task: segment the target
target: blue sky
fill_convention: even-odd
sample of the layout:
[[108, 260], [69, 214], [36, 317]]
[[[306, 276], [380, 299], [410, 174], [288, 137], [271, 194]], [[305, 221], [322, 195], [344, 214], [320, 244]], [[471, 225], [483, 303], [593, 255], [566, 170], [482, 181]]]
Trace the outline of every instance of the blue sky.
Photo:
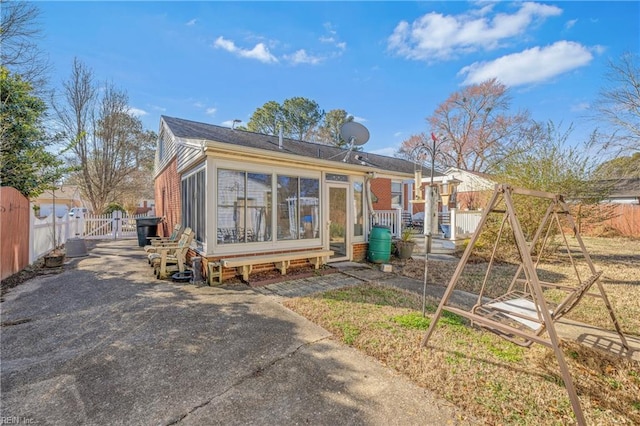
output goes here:
[[369, 129], [371, 137], [364, 150], [391, 155], [403, 140], [416, 133], [429, 131], [425, 119], [452, 93], [469, 84], [495, 77], [510, 87], [513, 111], [528, 108], [534, 119], [576, 126], [573, 136], [578, 143], [597, 125], [585, 118], [599, 90], [607, 84], [603, 78], [608, 60], [618, 58], [624, 51], [640, 52], [640, 2], [444, 2], [38, 2], [44, 34], [40, 46], [47, 51], [54, 66], [51, 83], [55, 87], [68, 77], [74, 56], [92, 68], [98, 80], [109, 80], [128, 92], [132, 109], [149, 129], [157, 131], [161, 114], [228, 126], [234, 118], [246, 123], [254, 110], [268, 101], [300, 96], [314, 100], [326, 111], [338, 108], [346, 110]]

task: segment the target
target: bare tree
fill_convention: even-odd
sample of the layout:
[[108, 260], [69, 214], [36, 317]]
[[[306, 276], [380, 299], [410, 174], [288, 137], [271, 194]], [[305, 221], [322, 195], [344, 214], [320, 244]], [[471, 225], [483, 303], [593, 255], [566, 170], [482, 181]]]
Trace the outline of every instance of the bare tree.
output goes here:
[[38, 20], [41, 11], [32, 2], [0, 0], [1, 17], [0, 32], [0, 57], [1, 63], [15, 74], [20, 74], [23, 80], [29, 82], [37, 89], [42, 88], [46, 80], [46, 75], [50, 66], [44, 52], [38, 47], [37, 40], [43, 35]]
[[146, 169], [150, 177], [149, 165], [153, 163], [153, 150], [156, 137], [154, 132], [145, 131], [140, 120], [131, 114], [126, 92], [118, 89], [109, 82], [99, 91], [91, 70], [78, 60], [74, 60], [71, 76], [64, 84], [63, 102], [54, 104], [56, 113], [69, 138], [74, 140], [74, 156], [69, 160], [81, 170], [74, 178], [94, 211], [100, 211], [110, 202], [122, 200], [125, 195], [135, 191], [143, 197], [148, 191], [150, 186], [149, 182], [139, 178], [140, 171]]
[[605, 76], [606, 86], [602, 88], [593, 107], [594, 114], [593, 118], [599, 122], [606, 121], [612, 129], [597, 136], [604, 141], [603, 148], [616, 150], [616, 154], [625, 153], [631, 153], [640, 151], [640, 66], [638, 54], [626, 53], [621, 56], [617, 62], [609, 61], [608, 70]]
[[444, 165], [472, 171], [484, 171], [505, 152], [504, 148], [516, 143], [522, 135], [523, 127], [527, 126], [529, 114], [525, 111], [509, 115], [510, 98], [507, 87], [495, 79], [491, 79], [480, 84], [468, 86], [453, 94], [437, 108], [433, 115], [426, 119], [441, 143], [438, 150], [440, 155], [439, 162]]

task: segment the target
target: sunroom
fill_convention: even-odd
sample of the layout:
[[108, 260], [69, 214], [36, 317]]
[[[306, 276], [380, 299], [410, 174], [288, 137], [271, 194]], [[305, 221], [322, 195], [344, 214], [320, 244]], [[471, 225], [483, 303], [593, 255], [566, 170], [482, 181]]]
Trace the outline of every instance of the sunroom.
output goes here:
[[[414, 164], [405, 160], [343, 149], [332, 146], [294, 140], [163, 116], [161, 121], [156, 163], [155, 185], [157, 213], [165, 218], [164, 229], [170, 229], [176, 222], [191, 227], [195, 232], [193, 254], [202, 257], [205, 263], [229, 259], [270, 254], [322, 252], [327, 255], [325, 261], [363, 260], [367, 249], [367, 236], [372, 224], [371, 214], [375, 209], [393, 211], [391, 203], [398, 201], [391, 190], [400, 184], [405, 198], [410, 191], [414, 176]], [[398, 217], [402, 214], [403, 206], [395, 205]]]

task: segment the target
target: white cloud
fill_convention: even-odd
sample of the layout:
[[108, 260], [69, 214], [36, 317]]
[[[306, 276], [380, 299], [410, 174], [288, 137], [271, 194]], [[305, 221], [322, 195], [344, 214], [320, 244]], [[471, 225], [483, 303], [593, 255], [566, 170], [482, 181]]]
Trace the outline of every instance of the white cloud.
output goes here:
[[[321, 43], [330, 44], [336, 47], [341, 51], [345, 51], [347, 46], [346, 42], [340, 41], [336, 31], [330, 22], [328, 22], [323, 25], [325, 29], [329, 35], [322, 36], [318, 39]], [[334, 54], [337, 55], [341, 54], [341, 52]]]
[[129, 113], [130, 114], [137, 117], [140, 117], [148, 115], [148, 112], [139, 108], [129, 107], [128, 111]]
[[590, 106], [591, 105], [587, 102], [579, 102], [581, 103], [573, 104], [570, 108], [571, 112], [581, 112], [589, 110]]
[[403, 132], [399, 131], [400, 132], [395, 132], [393, 136], [395, 137], [393, 138], [398, 138], [402, 136], [403, 134]]
[[306, 53], [305, 49], [301, 49], [290, 55], [284, 55], [284, 58], [288, 60], [294, 64], [310, 64], [315, 65], [320, 63], [325, 59], [318, 56], [313, 56]]
[[564, 27], [567, 31], [568, 30], [574, 27], [578, 21], [578, 19], [574, 19], [566, 22]]
[[541, 21], [550, 16], [556, 16], [561, 14], [562, 10], [555, 6], [528, 2], [519, 4], [519, 8], [514, 14], [496, 13], [491, 17], [487, 15], [493, 10], [486, 7], [466, 14], [456, 15], [445, 15], [434, 12], [428, 13], [410, 23], [402, 20], [388, 38], [388, 49], [408, 59], [423, 60], [444, 60], [452, 58], [462, 53], [480, 50], [490, 50], [499, 47], [505, 40], [522, 35], [536, 22]]
[[233, 127], [234, 121], [235, 120], [225, 120], [227, 121], [223, 121], [220, 125], [222, 126], [229, 127]]
[[193, 18], [195, 19], [192, 19], [185, 24], [188, 26], [193, 26], [197, 23], [197, 19]]
[[166, 110], [166, 108], [164, 107], [159, 106], [155, 105], [153, 105], [151, 106], [153, 110], [163, 112], [167, 111]]
[[202, 102], [198, 101], [194, 102], [193, 106], [197, 108], [203, 108], [205, 106]]
[[332, 36], [321, 36], [318, 40], [324, 43], [329, 43], [334, 44], [336, 41], [334, 37]]
[[217, 108], [213, 107], [210, 107], [206, 109], [205, 113], [208, 115], [213, 116], [217, 112]]
[[496, 78], [502, 83], [508, 86], [515, 86], [543, 82], [562, 74], [586, 65], [592, 60], [593, 56], [587, 48], [579, 43], [568, 41], [560, 41], [545, 47], [536, 47], [501, 57], [493, 61], [474, 63], [460, 70], [459, 75], [466, 75], [463, 85], [476, 84], [491, 78]]
[[355, 116], [354, 117], [353, 121], [360, 123], [367, 122], [367, 119], [361, 117]]
[[225, 39], [221, 36], [214, 41], [213, 47], [220, 48], [243, 58], [255, 59], [264, 63], [273, 63], [278, 62], [277, 58], [269, 52], [269, 50], [264, 43], [258, 43], [251, 49], [244, 49], [237, 47], [233, 41]]

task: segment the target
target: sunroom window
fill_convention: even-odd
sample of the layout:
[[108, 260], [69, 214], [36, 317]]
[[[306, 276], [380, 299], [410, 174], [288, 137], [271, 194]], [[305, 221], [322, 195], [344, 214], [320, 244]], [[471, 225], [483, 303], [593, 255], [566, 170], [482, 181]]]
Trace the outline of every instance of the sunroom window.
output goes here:
[[278, 194], [277, 207], [277, 225], [278, 229], [277, 236], [277, 240], [289, 240], [319, 238], [319, 180], [317, 179], [283, 175], [277, 175]]
[[217, 244], [241, 243], [271, 241], [271, 210], [272, 178], [270, 174], [254, 173], [242, 171], [218, 169], [217, 216]]

